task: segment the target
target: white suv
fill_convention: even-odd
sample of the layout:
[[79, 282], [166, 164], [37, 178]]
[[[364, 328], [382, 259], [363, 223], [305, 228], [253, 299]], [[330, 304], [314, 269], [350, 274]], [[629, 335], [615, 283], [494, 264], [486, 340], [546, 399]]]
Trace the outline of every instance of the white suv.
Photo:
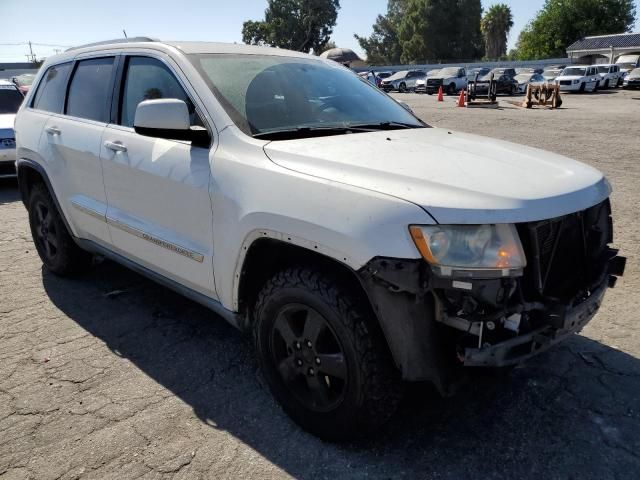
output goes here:
[[47, 268], [58, 275], [70, 275], [90, 265], [92, 255], [102, 255], [148, 276], [206, 306], [243, 331], [252, 332], [261, 369], [274, 395], [298, 424], [324, 438], [337, 439], [369, 432], [391, 416], [401, 396], [402, 381], [430, 381], [444, 394], [451, 394], [471, 366], [501, 367], [517, 364], [581, 329], [595, 314], [606, 290], [624, 270], [624, 259], [613, 250], [608, 183], [599, 171], [567, 158], [527, 147], [428, 126], [388, 96], [337, 63], [295, 52], [251, 46], [132, 39], [77, 48], [46, 60], [16, 119], [19, 184], [37, 250]]
[[579, 92], [581, 93], [586, 91], [593, 92], [597, 90], [601, 79], [596, 66], [567, 66], [555, 80], [555, 83], [559, 85], [561, 91]]

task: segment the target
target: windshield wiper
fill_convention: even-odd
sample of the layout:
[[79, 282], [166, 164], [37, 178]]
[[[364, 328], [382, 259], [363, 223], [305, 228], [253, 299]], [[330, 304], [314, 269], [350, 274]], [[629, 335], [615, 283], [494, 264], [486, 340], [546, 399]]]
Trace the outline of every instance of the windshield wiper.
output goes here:
[[379, 122], [381, 123], [336, 125], [328, 126], [306, 126], [289, 129], [276, 130], [257, 133], [253, 135], [254, 138], [268, 140], [282, 140], [336, 135], [352, 133], [373, 132], [383, 130], [387, 130], [417, 128], [422, 128], [424, 126], [405, 123], [393, 122]]
[[350, 125], [351, 128], [359, 128], [368, 129], [373, 131], [380, 130], [410, 129], [415, 128], [425, 128], [425, 126], [423, 125], [409, 123], [397, 122], [385, 121], [385, 122], [366, 124], [358, 124]]

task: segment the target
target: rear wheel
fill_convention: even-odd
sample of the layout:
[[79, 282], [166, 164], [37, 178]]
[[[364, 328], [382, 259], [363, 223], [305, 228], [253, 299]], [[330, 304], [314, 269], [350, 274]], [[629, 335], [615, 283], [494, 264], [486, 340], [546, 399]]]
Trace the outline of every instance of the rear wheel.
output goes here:
[[29, 220], [31, 232], [36, 249], [44, 265], [53, 273], [63, 276], [70, 275], [84, 270], [91, 265], [92, 256], [78, 247], [69, 234], [58, 210], [46, 187], [42, 184], [35, 184], [32, 189], [29, 199]]
[[378, 427], [394, 413], [401, 396], [401, 384], [383, 339], [365, 302], [347, 288], [339, 286], [337, 279], [330, 275], [303, 268], [291, 268], [276, 275], [264, 285], [256, 303], [254, 333], [257, 353], [262, 371], [273, 394], [293, 420], [310, 432], [324, 439], [341, 440], [361, 435]]

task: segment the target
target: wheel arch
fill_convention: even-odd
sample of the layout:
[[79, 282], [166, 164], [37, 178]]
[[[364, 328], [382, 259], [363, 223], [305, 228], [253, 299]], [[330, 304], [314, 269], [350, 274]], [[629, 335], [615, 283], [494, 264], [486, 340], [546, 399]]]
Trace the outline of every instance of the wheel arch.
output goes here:
[[[260, 289], [269, 278], [279, 271], [291, 266], [311, 266], [338, 275], [343, 282], [359, 294], [368, 297], [356, 271], [346, 263], [348, 259], [344, 257], [337, 258], [335, 253], [319, 245], [309, 243], [291, 236], [280, 237], [272, 232], [262, 231], [243, 246], [235, 276], [234, 301], [238, 311], [245, 320], [243, 327], [249, 327], [252, 314], [251, 310]], [[367, 297], [367, 302], [370, 307], [371, 303]]]
[[73, 231], [66, 217], [47, 173], [43, 166], [32, 160], [21, 158], [16, 161], [16, 166], [18, 181], [18, 186], [23, 204], [28, 207], [29, 198], [34, 185], [39, 184], [43, 184], [47, 189], [63, 221], [65, 226], [74, 239]]

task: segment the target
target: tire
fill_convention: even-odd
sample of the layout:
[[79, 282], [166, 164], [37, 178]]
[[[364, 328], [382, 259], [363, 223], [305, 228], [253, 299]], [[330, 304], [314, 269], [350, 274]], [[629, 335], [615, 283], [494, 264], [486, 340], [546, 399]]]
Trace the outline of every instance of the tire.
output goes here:
[[585, 91], [585, 83], [581, 83], [581, 85], [579, 91], [580, 93], [584, 93]]
[[603, 89], [605, 89], [605, 90], [609, 88], [609, 79], [607, 79], [604, 84]]
[[446, 94], [449, 96], [455, 95], [456, 93], [456, 85], [453, 83], [452, 83], [447, 87]]
[[289, 416], [304, 429], [325, 440], [338, 441], [361, 436], [378, 428], [394, 414], [401, 397], [401, 382], [377, 324], [364, 300], [340, 284], [333, 276], [305, 268], [291, 268], [277, 274], [265, 284], [256, 301], [253, 331], [258, 360], [263, 374], [272, 393]]
[[29, 222], [34, 244], [43, 263], [48, 270], [57, 275], [68, 276], [84, 271], [91, 265], [92, 255], [79, 248], [70, 235], [54, 202], [48, 190], [44, 184], [35, 184], [30, 194], [28, 205]]
[[518, 87], [512, 84], [510, 88], [510, 94], [511, 96], [515, 96], [518, 92]]
[[401, 83], [399, 86], [399, 90], [398, 88], [399, 93], [405, 93], [406, 91], [406, 85], [405, 83]]

